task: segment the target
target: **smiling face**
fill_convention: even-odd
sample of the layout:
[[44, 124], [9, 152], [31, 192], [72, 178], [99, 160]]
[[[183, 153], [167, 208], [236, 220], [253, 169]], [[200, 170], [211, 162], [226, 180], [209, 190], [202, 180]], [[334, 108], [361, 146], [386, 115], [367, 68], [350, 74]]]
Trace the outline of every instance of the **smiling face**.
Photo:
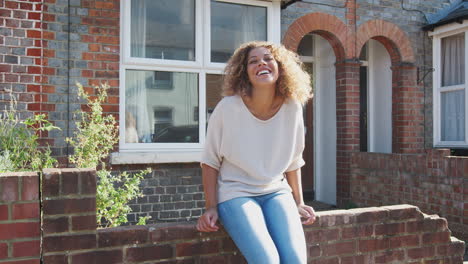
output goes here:
[[252, 49], [249, 53], [247, 61], [247, 73], [251, 84], [253, 88], [263, 86], [271, 86], [275, 87], [277, 81], [279, 76], [278, 64], [274, 57], [268, 48], [264, 47], [259, 47]]

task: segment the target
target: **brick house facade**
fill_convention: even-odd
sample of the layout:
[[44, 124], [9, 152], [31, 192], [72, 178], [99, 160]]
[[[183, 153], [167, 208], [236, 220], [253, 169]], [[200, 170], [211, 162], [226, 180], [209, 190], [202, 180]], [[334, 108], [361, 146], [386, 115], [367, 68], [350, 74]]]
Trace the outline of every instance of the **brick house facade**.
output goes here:
[[[322, 168], [322, 172], [332, 169], [334, 184], [328, 184], [327, 179], [318, 175], [317, 144], [311, 135], [305, 156], [309, 166], [304, 174], [305, 187], [316, 192], [321, 180], [332, 188], [332, 203], [342, 207], [354, 204], [359, 206], [404, 203], [417, 204], [423, 211], [440, 214], [459, 230], [467, 226], [468, 162], [464, 157], [448, 158], [450, 152], [435, 150], [433, 135], [433, 88], [430, 74], [422, 78], [432, 66], [432, 41], [421, 27], [429, 23], [426, 18], [448, 8], [457, 1], [442, 0], [420, 1], [319, 0], [313, 1], [242, 1], [228, 1], [227, 4], [256, 5], [266, 9], [266, 34], [269, 40], [279, 42], [303, 56], [303, 40], [312, 34], [315, 43], [328, 43], [333, 59], [333, 71], [336, 81], [332, 80], [336, 113], [333, 117], [336, 136], [330, 139], [337, 144], [332, 168]], [[69, 166], [66, 157], [71, 151], [64, 138], [72, 136], [75, 127], [73, 112], [85, 109], [77, 95], [76, 81], [82, 84], [90, 94], [94, 93], [93, 85], [108, 81], [110, 87], [108, 103], [104, 106], [105, 112], [114, 114], [120, 121], [126, 120], [123, 95], [126, 84], [122, 81], [127, 70], [146, 69], [150, 63], [132, 59], [129, 43], [130, 19], [129, 2], [117, 0], [102, 1], [92, 0], [37, 0], [15, 1], [2, 0], [0, 4], [0, 51], [0, 105], [4, 106], [10, 97], [9, 90], [18, 100], [18, 108], [23, 118], [36, 113], [47, 113], [50, 120], [63, 130], [41, 134], [43, 142], [49, 144], [63, 167]], [[201, 215], [204, 204], [200, 170], [197, 159], [203, 140], [203, 121], [208, 120], [208, 111], [219, 98], [212, 93], [202, 94], [207, 89], [220, 83], [216, 79], [222, 67], [209, 59], [209, 50], [197, 50], [208, 43], [209, 24], [205, 21], [211, 1], [198, 0], [193, 16], [197, 34], [203, 32], [202, 36], [194, 36], [194, 62], [177, 64], [162, 62], [163, 58], [157, 58], [153, 72], [180, 71], [195, 72], [206, 87], [200, 88], [199, 105], [195, 106], [194, 114], [200, 135], [194, 152], [192, 147], [166, 151], [158, 152], [161, 145], [147, 145], [142, 149], [130, 145], [122, 138], [110, 161], [113, 170], [134, 170], [150, 166], [154, 171], [142, 183], [144, 195], [132, 205], [135, 213], [130, 215], [130, 221], [135, 222], [138, 215], [151, 215], [156, 222], [167, 221], [192, 220]], [[363, 149], [363, 141], [379, 140], [377, 129], [363, 139], [362, 134], [371, 127], [362, 128], [362, 91], [363, 65], [377, 63], [369, 54], [374, 54], [369, 45], [381, 47], [382, 54], [387, 54], [389, 66], [386, 71], [391, 96], [385, 99], [391, 114], [385, 118], [390, 134], [383, 140], [388, 144], [386, 154], [378, 153], [376, 142]], [[319, 113], [331, 113], [314, 107], [315, 102], [306, 108], [306, 120], [312, 132]], [[174, 81], [174, 76], [160, 75], [155, 82], [163, 85]], [[172, 115], [159, 109], [154, 115], [163, 120]], [[378, 67], [368, 66], [367, 75], [379, 74]], [[376, 96], [363, 99], [378, 105], [381, 101], [373, 101]]]

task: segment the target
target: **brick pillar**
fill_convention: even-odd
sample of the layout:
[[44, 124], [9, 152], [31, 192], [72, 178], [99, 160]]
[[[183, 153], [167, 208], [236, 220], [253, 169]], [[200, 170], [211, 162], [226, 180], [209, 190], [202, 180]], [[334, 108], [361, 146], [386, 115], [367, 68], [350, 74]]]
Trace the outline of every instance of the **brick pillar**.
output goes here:
[[392, 148], [394, 153], [423, 153], [424, 149], [424, 95], [423, 88], [417, 85], [417, 68], [412, 64], [403, 64], [392, 67], [393, 74], [392, 115], [393, 118], [392, 123], [393, 132], [392, 133]]
[[40, 228], [39, 195], [39, 178], [38, 173], [28, 172], [26, 173], [6, 173], [0, 174], [0, 263], [22, 263], [39, 264], [40, 260]]
[[336, 79], [337, 83], [336, 87], [337, 113], [337, 202], [339, 206], [345, 205], [350, 197], [351, 152], [359, 152], [359, 134], [360, 130], [359, 121], [359, 98], [360, 94], [359, 79], [359, 71], [360, 63], [355, 60], [347, 60], [336, 64]]
[[80, 250], [80, 252], [93, 251], [97, 248], [96, 235], [96, 175], [94, 170], [78, 169], [47, 169], [43, 171], [42, 184], [42, 196], [43, 214], [42, 218], [43, 240], [43, 263], [69, 263], [73, 256], [72, 251]]

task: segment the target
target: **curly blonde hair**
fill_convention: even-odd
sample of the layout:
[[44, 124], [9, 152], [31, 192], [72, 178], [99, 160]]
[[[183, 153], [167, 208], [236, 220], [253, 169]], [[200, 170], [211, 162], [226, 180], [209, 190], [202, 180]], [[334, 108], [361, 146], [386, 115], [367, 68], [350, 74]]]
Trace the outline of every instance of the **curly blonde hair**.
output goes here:
[[241, 45], [234, 53], [227, 63], [224, 72], [223, 89], [222, 96], [231, 96], [237, 94], [241, 95], [243, 94], [251, 96], [252, 92], [252, 87], [247, 72], [247, 66], [248, 56], [251, 50], [260, 47], [264, 47], [269, 50], [278, 64], [279, 72], [276, 89], [276, 95], [286, 99], [291, 98], [297, 100], [304, 105], [308, 99], [312, 97], [311, 78], [309, 74], [304, 69], [303, 64], [300, 60], [297, 54], [287, 49], [282, 45], [278, 45], [273, 43], [261, 41], [253, 41]]

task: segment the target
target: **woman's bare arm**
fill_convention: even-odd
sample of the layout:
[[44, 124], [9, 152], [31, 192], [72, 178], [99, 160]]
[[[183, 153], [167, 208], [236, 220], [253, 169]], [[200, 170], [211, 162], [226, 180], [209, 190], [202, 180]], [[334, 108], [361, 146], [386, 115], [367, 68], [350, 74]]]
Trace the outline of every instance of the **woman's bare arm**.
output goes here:
[[292, 190], [292, 194], [296, 203], [300, 215], [307, 219], [302, 224], [312, 224], [315, 220], [315, 212], [312, 207], [305, 205], [303, 198], [302, 187], [301, 176], [301, 172], [299, 168], [295, 170], [291, 171], [285, 173], [287, 181], [290, 186]]
[[213, 232], [218, 230], [219, 228], [216, 224], [218, 219], [217, 206], [217, 192], [216, 188], [217, 186], [218, 170], [215, 169], [205, 164], [202, 164], [202, 178], [205, 196], [205, 207], [206, 209], [202, 216], [198, 220], [196, 228], [200, 231], [205, 232]]

